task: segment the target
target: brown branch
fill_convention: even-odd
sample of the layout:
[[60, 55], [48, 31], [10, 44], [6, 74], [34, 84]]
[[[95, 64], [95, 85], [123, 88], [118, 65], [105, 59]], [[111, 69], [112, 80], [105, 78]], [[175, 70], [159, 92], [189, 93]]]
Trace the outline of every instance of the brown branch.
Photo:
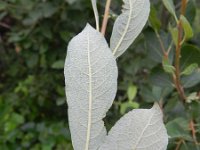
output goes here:
[[[181, 52], [182, 40], [183, 36], [182, 38], [183, 30], [182, 24], [179, 18], [179, 21], [177, 25], [178, 31], [178, 42], [176, 48], [175, 63], [175, 82], [176, 88], [179, 94], [181, 99], [183, 100], [187, 99], [186, 98], [183, 87], [182, 87], [180, 79], [180, 58]], [[186, 8], [187, 4], [187, 0], [182, 0], [181, 5], [181, 15], [184, 15], [185, 13]]]
[[187, 4], [187, 0], [182, 0], [181, 3], [181, 14], [184, 15], [186, 10]]
[[196, 132], [195, 125], [193, 120], [191, 120], [189, 124], [189, 127], [191, 131], [193, 139], [196, 145], [198, 145], [198, 142], [196, 136]]
[[106, 31], [108, 21], [110, 8], [111, 0], [107, 0], [106, 2], [105, 13], [104, 11], [104, 16], [102, 24], [101, 32], [104, 36]]
[[183, 100], [187, 99], [186, 98], [183, 87], [182, 87], [180, 79], [180, 57], [181, 49], [182, 33], [183, 31], [181, 22], [179, 20], [178, 27], [178, 43], [176, 47], [176, 51], [175, 62], [175, 77], [176, 87], [181, 99]]
[[180, 139], [177, 144], [175, 150], [179, 150], [182, 143], [183, 143], [183, 139]]

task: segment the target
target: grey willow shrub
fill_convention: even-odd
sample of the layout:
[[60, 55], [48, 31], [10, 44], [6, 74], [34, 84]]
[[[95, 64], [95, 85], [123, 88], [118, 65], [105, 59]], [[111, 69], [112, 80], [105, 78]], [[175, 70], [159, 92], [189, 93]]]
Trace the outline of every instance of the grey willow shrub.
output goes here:
[[103, 35], [99, 31], [99, 20], [96, 5], [96, 0], [92, 0], [92, 5], [95, 13], [96, 23], [96, 29], [87, 24], [83, 31], [72, 39], [69, 44], [67, 54], [64, 71], [66, 88], [67, 102], [69, 107], [68, 111], [69, 117], [69, 122], [73, 146], [75, 150], [155, 150], [164, 150], [167, 148], [168, 140], [168, 136], [162, 120], [162, 112], [158, 104], [155, 103], [151, 109], [136, 109], [131, 111], [121, 118], [107, 134], [107, 132], [102, 119], [106, 116], [106, 113], [111, 106], [115, 97], [117, 89], [117, 82], [118, 72], [116, 62], [116, 58], [123, 54], [142, 30], [148, 18], [150, 7], [149, 0], [124, 0], [124, 3], [122, 13], [115, 22], [110, 42], [110, 49]]

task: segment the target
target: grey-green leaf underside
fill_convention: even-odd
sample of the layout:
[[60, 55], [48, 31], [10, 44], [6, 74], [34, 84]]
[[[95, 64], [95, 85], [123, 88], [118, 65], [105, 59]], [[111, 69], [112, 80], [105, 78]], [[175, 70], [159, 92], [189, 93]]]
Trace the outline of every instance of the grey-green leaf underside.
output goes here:
[[163, 123], [163, 118], [162, 112], [158, 104], [154, 104], [153, 108], [149, 109], [136, 109], [130, 112], [120, 119], [116, 124], [111, 130], [106, 138], [105, 143], [101, 146], [99, 150], [167, 150], [168, 138], [167, 132]]
[[123, 0], [124, 2], [122, 13], [116, 20], [114, 24], [114, 25], [110, 42], [111, 51], [112, 50], [115, 57], [119, 57], [121, 54], [125, 52], [128, 47], [129, 47], [139, 34], [142, 30], [148, 18], [150, 10], [150, 5], [149, 0]]
[[117, 89], [117, 79], [118, 73], [115, 59], [104, 38], [101, 34], [89, 25], [87, 25], [83, 31], [71, 40], [69, 44], [68, 49], [67, 56], [64, 69], [66, 89], [67, 100], [69, 109], [68, 110], [69, 122], [73, 146], [75, 150], [97, 150], [98, 148], [102, 144], [105, 139], [107, 133], [102, 120], [105, 117], [106, 113], [111, 106], [113, 102]]
[[91, 0], [94, 13], [96, 22], [96, 28], [98, 32], [99, 30], [99, 16], [97, 8], [97, 4], [96, 0]]

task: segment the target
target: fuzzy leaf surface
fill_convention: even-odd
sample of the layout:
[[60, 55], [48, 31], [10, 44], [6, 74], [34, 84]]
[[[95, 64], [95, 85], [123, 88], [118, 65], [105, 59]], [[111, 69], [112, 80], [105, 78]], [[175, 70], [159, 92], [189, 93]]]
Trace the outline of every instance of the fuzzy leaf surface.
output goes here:
[[111, 49], [112, 50], [115, 57], [119, 57], [120, 55], [126, 51], [126, 50], [133, 42], [142, 30], [147, 21], [149, 15], [150, 9], [150, 5], [149, 0], [123, 0], [124, 4], [123, 6], [121, 15], [115, 21], [112, 33], [110, 45]]
[[168, 142], [168, 137], [167, 132], [163, 123], [163, 118], [162, 112], [158, 104], [156, 104], [150, 109], [136, 109], [130, 112], [120, 119], [116, 124], [111, 130], [105, 141], [104, 145], [100, 146], [100, 150], [166, 150]]
[[89, 25], [87, 25], [83, 31], [71, 40], [68, 47], [67, 57], [66, 59], [64, 71], [65, 75], [66, 93], [67, 97], [68, 109], [69, 123], [73, 145], [75, 150], [97, 150], [102, 143], [105, 139], [106, 134], [106, 130], [104, 126], [103, 118], [105, 117], [106, 113], [111, 106], [113, 102], [116, 93], [117, 87], [117, 79], [118, 73], [115, 59], [104, 38], [101, 34]]

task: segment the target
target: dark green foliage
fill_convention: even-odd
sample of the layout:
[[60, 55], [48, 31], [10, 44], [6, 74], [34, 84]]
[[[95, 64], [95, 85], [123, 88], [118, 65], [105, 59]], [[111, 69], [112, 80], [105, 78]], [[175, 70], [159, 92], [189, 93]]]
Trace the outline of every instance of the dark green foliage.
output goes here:
[[[66, 54], [66, 46], [70, 39], [81, 31], [87, 22], [95, 26], [95, 21], [91, 5], [89, 0], [1, 0], [0, 3], [0, 150], [7, 150], [23, 149], [38, 150], [57, 150], [72, 150], [67, 120], [67, 106], [65, 100], [63, 68]], [[154, 0], [151, 7], [151, 15], [147, 24], [142, 33], [132, 45], [126, 53], [117, 60], [119, 65], [119, 80], [118, 93], [116, 99], [105, 120], [108, 129], [127, 111], [134, 108], [149, 108], [156, 101], [163, 105], [164, 118], [170, 139], [169, 150], [173, 150], [177, 147], [177, 143], [180, 143], [180, 150], [191, 150], [200, 149], [200, 145], [194, 143], [196, 141], [200, 142], [200, 100], [199, 102], [200, 91], [200, 5], [198, 0], [190, 0], [185, 15], [193, 29], [194, 36], [186, 41], [182, 47], [181, 70], [184, 72], [181, 77], [181, 81], [185, 89], [186, 96], [188, 97], [187, 103], [183, 105], [174, 86], [170, 73], [166, 73], [163, 68], [163, 56], [161, 47], [155, 32], [159, 34], [164, 43], [164, 46], [167, 50], [171, 45], [170, 60], [168, 66], [174, 62], [174, 47], [171, 35], [168, 29], [170, 23], [173, 28], [174, 17], [164, 8], [162, 1]], [[112, 15], [105, 38], [109, 39], [115, 17], [115, 11], [118, 15], [121, 4], [121, 0], [115, 0], [112, 4]], [[102, 16], [105, 4], [105, 1], [99, 1], [98, 6]], [[179, 14], [179, 2], [174, 0], [177, 14]], [[194, 123], [195, 135], [191, 133], [191, 122]]]

